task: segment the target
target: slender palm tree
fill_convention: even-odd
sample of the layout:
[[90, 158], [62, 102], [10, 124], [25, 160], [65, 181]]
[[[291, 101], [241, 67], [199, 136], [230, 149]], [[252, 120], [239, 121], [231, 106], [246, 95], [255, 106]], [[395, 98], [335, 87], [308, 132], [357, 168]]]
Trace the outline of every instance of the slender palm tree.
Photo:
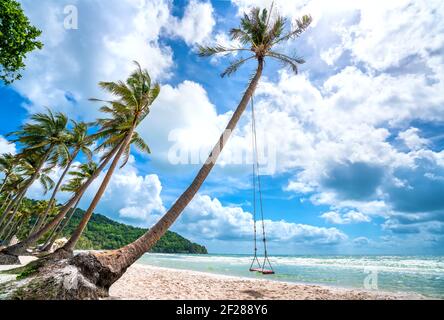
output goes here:
[[212, 47], [200, 47], [200, 55], [206, 57], [218, 54], [225, 54], [233, 52], [250, 54], [250, 56], [235, 61], [220, 75], [224, 76], [232, 75], [241, 65], [250, 60], [255, 60], [257, 64], [255, 72], [238, 106], [223, 133], [204, 164], [191, 184], [161, 219], [141, 237], [134, 242], [120, 249], [77, 256], [73, 258], [78, 266], [84, 264], [84, 268], [92, 267], [92, 260], [97, 262], [96, 268], [100, 265], [100, 275], [96, 283], [102, 288], [108, 289], [115, 281], [121, 277], [128, 267], [140, 258], [145, 252], [149, 251], [176, 220], [196, 194], [214, 166], [229, 137], [235, 128], [254, 93], [263, 72], [265, 60], [269, 58], [277, 60], [290, 67], [294, 72], [298, 72], [298, 65], [303, 63], [303, 59], [288, 56], [273, 50], [279, 44], [298, 37], [308, 28], [312, 20], [310, 16], [304, 16], [294, 24], [295, 28], [287, 30], [287, 20], [277, 14], [273, 19], [265, 9], [254, 8], [249, 14], [245, 14], [241, 21], [241, 26], [230, 31], [233, 40], [239, 40], [243, 46], [238, 48], [229, 48], [219, 45]]
[[103, 194], [120, 159], [124, 155], [122, 167], [127, 163], [130, 153], [130, 147], [133, 143], [137, 148], [145, 152], [150, 152], [149, 148], [139, 135], [134, 131], [138, 124], [149, 114], [151, 105], [157, 97], [160, 91], [160, 86], [152, 83], [147, 71], [142, 69], [137, 62], [137, 70], [124, 82], [102, 82], [98, 85], [120, 98], [109, 102], [98, 99], [90, 99], [94, 101], [103, 102], [107, 104], [100, 109], [112, 117], [105, 119], [99, 119], [97, 123], [101, 129], [95, 134], [91, 136], [95, 139], [101, 139], [102, 141], [96, 150], [104, 153], [101, 159], [101, 163], [94, 174], [82, 187], [60, 210], [59, 214], [39, 230], [32, 234], [26, 239], [14, 245], [0, 251], [0, 255], [15, 256], [25, 253], [27, 248], [31, 246], [60, 223], [69, 211], [76, 203], [90, 185], [111, 160], [113, 160], [101, 185], [89, 208], [66, 246], [56, 254], [62, 256], [70, 256], [74, 247], [92, 215], [93, 211]]
[[[67, 139], [65, 143], [60, 143], [59, 148], [64, 152], [60, 152], [61, 166], [64, 169], [53, 191], [46, 210], [36, 224], [35, 224], [30, 233], [33, 233], [34, 230], [39, 230], [47, 218], [48, 214], [53, 206], [58, 192], [66, 175], [70, 169], [72, 164], [80, 152], [87, 156], [88, 160], [92, 160], [92, 154], [89, 148], [95, 140], [88, 136], [88, 125], [85, 123], [78, 123], [72, 120], [73, 126], [72, 131], [67, 135]], [[68, 152], [68, 147], [72, 149]]]
[[4, 195], [1, 196], [1, 200], [0, 212], [2, 212], [2, 211], [8, 204], [11, 199], [11, 192], [8, 190], [7, 190]]
[[31, 206], [29, 202], [25, 202], [20, 205], [20, 209], [15, 219], [14, 224], [10, 227], [8, 232], [5, 234], [4, 239], [4, 244], [7, 245], [9, 244], [14, 235], [18, 234], [22, 227], [24, 227], [26, 220], [27, 220], [34, 214], [35, 206]]
[[91, 100], [106, 103], [100, 110], [110, 117], [99, 119], [95, 123], [101, 128], [94, 136], [102, 141], [97, 150], [113, 146], [124, 141], [114, 158], [92, 202], [86, 211], [80, 223], [66, 244], [60, 251], [64, 251], [70, 255], [81, 236], [96, 207], [104, 193], [113, 174], [123, 155], [123, 160], [120, 168], [126, 165], [129, 159], [131, 147], [134, 144], [139, 150], [149, 153], [150, 151], [149, 147], [135, 130], [140, 123], [144, 120], [149, 113], [152, 104], [160, 93], [160, 86], [157, 84], [152, 84], [151, 79], [147, 71], [142, 69], [140, 65], [136, 62], [137, 68], [129, 77], [125, 82], [121, 81], [117, 82], [100, 82], [99, 85], [105, 90], [116, 96], [117, 100], [105, 101], [97, 99]]
[[[78, 193], [81, 189], [85, 182], [92, 177], [97, 170], [98, 166], [96, 162], [91, 161], [87, 163], [78, 166], [78, 170], [69, 172], [72, 177], [66, 184], [62, 186], [61, 190], [65, 192], [70, 192], [74, 194]], [[80, 197], [74, 206], [69, 212], [65, 219], [59, 222], [57, 226], [53, 230], [44, 246], [43, 247], [42, 251], [49, 251], [52, 247], [55, 241], [59, 235], [61, 235], [63, 231], [70, 221], [75, 212], [82, 197]]]
[[106, 167], [113, 158], [123, 143], [122, 141], [106, 150], [100, 160], [100, 164], [94, 173], [83, 185], [76, 194], [72, 197], [60, 208], [59, 213], [42, 228], [34, 233], [29, 235], [26, 239], [14, 245], [8, 247], [0, 251], [0, 263], [2, 263], [3, 259], [1, 259], [2, 255], [9, 256], [17, 256], [26, 253], [26, 249], [30, 247], [59, 224], [70, 210], [79, 200], [92, 183]]
[[[23, 187], [25, 182], [25, 177], [15, 173], [14, 174], [10, 176], [3, 189], [4, 194], [6, 194], [6, 196], [3, 203], [1, 209], [1, 213], [13, 200], [14, 196], [18, 194]], [[0, 216], [1, 217], [3, 217], [3, 215]]]
[[[39, 181], [43, 189], [44, 193], [46, 193], [53, 188], [55, 184], [53, 180], [49, 177], [48, 173], [52, 170], [53, 166], [51, 166], [44, 168], [40, 168], [41, 155], [37, 152], [27, 157], [22, 159], [20, 163], [20, 170], [25, 178], [24, 186], [28, 184], [30, 180]], [[5, 231], [9, 229], [10, 225], [15, 218], [17, 213], [20, 208], [20, 204], [23, 199], [23, 196], [17, 203], [13, 211], [6, 215], [1, 218], [9, 217], [9, 219], [1, 226], [0, 231], [0, 238], [4, 233]]]
[[7, 154], [2, 154], [0, 157], [0, 170], [4, 175], [3, 181], [1, 185], [0, 186], [0, 193], [2, 192], [10, 176], [14, 173], [14, 169], [16, 165], [17, 161], [15, 157], [15, 156], [10, 153], [5, 153]]
[[35, 169], [34, 175], [30, 178], [19, 193], [15, 197], [11, 204], [5, 209], [4, 214], [8, 214], [17, 203], [22, 200], [30, 186], [34, 183], [43, 167], [45, 162], [49, 161], [53, 163], [57, 161], [59, 155], [67, 150], [63, 147], [67, 137], [66, 127], [68, 122], [67, 117], [61, 113], [54, 113], [48, 109], [46, 113], [37, 113], [31, 117], [31, 122], [23, 125], [19, 131], [8, 134], [8, 136], [16, 136], [11, 142], [17, 142], [25, 146], [21, 153], [17, 155], [18, 160], [31, 155], [39, 155]]

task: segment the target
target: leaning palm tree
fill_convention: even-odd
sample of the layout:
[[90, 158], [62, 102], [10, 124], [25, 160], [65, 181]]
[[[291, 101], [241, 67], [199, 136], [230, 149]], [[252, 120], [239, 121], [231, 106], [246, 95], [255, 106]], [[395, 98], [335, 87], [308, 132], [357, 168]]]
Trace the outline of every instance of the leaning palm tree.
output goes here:
[[60, 210], [59, 214], [41, 229], [31, 235], [26, 239], [15, 245], [6, 248], [0, 251], [0, 264], [12, 261], [18, 261], [17, 256], [26, 252], [26, 249], [32, 245], [59, 224], [93, 181], [111, 160], [113, 160], [90, 206], [85, 213], [83, 218], [66, 245], [54, 254], [62, 257], [71, 256], [74, 248], [100, 199], [104, 193], [115, 169], [120, 160], [122, 160], [121, 168], [128, 162], [130, 154], [130, 148], [133, 144], [140, 150], [144, 152], [150, 152], [149, 147], [135, 130], [136, 128], [150, 112], [150, 107], [160, 92], [160, 85], [151, 83], [151, 79], [147, 71], [142, 69], [137, 62], [137, 70], [124, 82], [104, 82], [98, 83], [101, 87], [117, 96], [118, 100], [106, 101], [95, 99], [90, 100], [106, 104], [100, 110], [109, 115], [109, 118], [100, 119], [96, 121], [100, 127], [99, 131], [91, 136], [94, 140], [100, 138], [101, 142], [95, 150], [104, 153], [101, 159], [101, 163], [94, 175], [86, 181], [82, 187]]
[[5, 209], [3, 215], [8, 214], [17, 203], [22, 200], [30, 186], [34, 183], [44, 165], [48, 160], [54, 163], [57, 159], [59, 152], [63, 152], [64, 148], [60, 147], [66, 142], [67, 133], [66, 128], [68, 121], [67, 117], [61, 113], [54, 113], [48, 109], [46, 113], [40, 113], [36, 114], [31, 117], [31, 122], [23, 125], [19, 131], [8, 134], [8, 136], [16, 136], [11, 142], [17, 142], [25, 146], [21, 153], [17, 155], [18, 159], [34, 155], [38, 155], [37, 164], [34, 174], [27, 182], [8, 207]]
[[45, 209], [47, 205], [47, 201], [39, 201], [36, 203], [30, 200], [22, 202], [18, 213], [15, 219], [14, 225], [10, 228], [8, 232], [4, 237], [4, 244], [8, 245], [13, 237], [23, 232], [29, 225], [28, 221], [32, 218], [33, 215], [37, 215], [42, 213]]
[[5, 153], [7, 154], [2, 154], [0, 157], [0, 172], [4, 175], [2, 184], [0, 186], [0, 193], [2, 192], [4, 188], [7, 183], [10, 176], [14, 173], [14, 169], [17, 163], [17, 160], [14, 155], [10, 153]]
[[[69, 172], [72, 177], [66, 184], [62, 186], [61, 190], [65, 192], [70, 192], [74, 194], [78, 193], [81, 189], [85, 182], [92, 177], [97, 170], [98, 166], [95, 162], [91, 161], [89, 162], [78, 166], [78, 170]], [[60, 221], [51, 233], [41, 251], [50, 251], [54, 243], [58, 236], [62, 234], [63, 231], [69, 223], [75, 212], [82, 197], [80, 197], [74, 206], [70, 211], [64, 220]]]
[[150, 153], [149, 147], [135, 130], [140, 123], [144, 120], [149, 113], [152, 104], [158, 96], [160, 92], [160, 86], [157, 84], [152, 84], [151, 79], [147, 71], [142, 69], [137, 62], [137, 68], [125, 82], [100, 82], [99, 85], [105, 90], [116, 96], [118, 100], [106, 101], [95, 99], [90, 99], [93, 101], [101, 102], [106, 104], [100, 110], [109, 116], [106, 118], [99, 119], [95, 122], [100, 128], [94, 136], [102, 141], [96, 150], [98, 151], [116, 146], [116, 144], [121, 144], [98, 190], [89, 207], [86, 211], [80, 223], [73, 233], [68, 242], [59, 251], [63, 256], [67, 255], [71, 255], [86, 226], [105, 191], [112, 176], [119, 162], [122, 160], [121, 168], [126, 165], [129, 159], [131, 147], [134, 144], [140, 151]]
[[[16, 195], [20, 193], [22, 189], [27, 182], [27, 178], [25, 176], [26, 172], [22, 172], [21, 176], [15, 173], [9, 177], [7, 184], [5, 184], [4, 189], [5, 194], [6, 192], [6, 197], [2, 206], [2, 210], [12, 203]], [[4, 229], [9, 229], [8, 224], [10, 224], [17, 212], [22, 203], [23, 199], [17, 203], [16, 208], [7, 214], [0, 217], [0, 239], [2, 234]], [[22, 165], [26, 162], [24, 160], [19, 160]]]
[[[64, 281], [63, 276], [59, 281], [58, 290], [52, 293], [51, 298], [62, 298], [78, 299], [86, 297], [95, 298], [107, 295], [109, 287], [123, 275], [127, 268], [151, 248], [176, 220], [196, 194], [213, 167], [224, 146], [246, 108], [257, 86], [263, 71], [265, 60], [269, 58], [276, 59], [289, 66], [294, 72], [298, 71], [297, 67], [303, 60], [278, 53], [273, 50], [277, 44], [298, 37], [309, 27], [311, 20], [310, 16], [305, 16], [294, 24], [295, 30], [286, 30], [286, 20], [278, 16], [272, 19], [267, 10], [260, 10], [256, 8], [242, 18], [240, 28], [231, 30], [231, 38], [240, 40], [244, 47], [236, 48], [226, 48], [219, 45], [215, 47], [200, 47], [201, 56], [208, 56], [233, 52], [247, 52], [252, 54], [251, 58], [247, 57], [232, 63], [222, 75], [224, 76], [233, 74], [247, 59], [256, 61], [257, 65], [255, 73], [237, 108], [233, 114], [224, 132], [213, 149], [203, 166], [191, 184], [161, 219], [141, 237], [134, 242], [120, 249], [107, 251], [99, 253], [85, 253], [79, 254], [66, 261], [58, 261], [56, 266], [65, 270], [67, 264], [75, 268], [67, 277], [74, 277], [78, 280], [75, 293], [63, 286]], [[54, 288], [53, 265], [47, 267], [44, 263], [42, 269], [32, 281], [33, 284], [43, 289], [47, 286]], [[36, 293], [31, 290], [30, 295]]]
[[24, 185], [25, 181], [25, 177], [16, 173], [14, 173], [14, 174], [10, 176], [7, 182], [4, 186], [3, 191], [5, 195], [4, 202], [1, 207], [1, 212], [12, 202], [14, 197], [21, 191]]
[[[54, 204], [58, 192], [66, 175], [70, 169], [72, 164], [81, 151], [90, 161], [92, 158], [92, 154], [89, 148], [92, 144], [94, 140], [88, 135], [88, 125], [85, 123], [79, 123], [72, 121], [74, 126], [67, 136], [66, 142], [59, 145], [61, 162], [61, 167], [64, 169], [53, 191], [48, 203], [48, 207], [32, 229], [30, 233], [41, 228]], [[71, 147], [71, 151], [67, 150]]]
[[288, 56], [274, 50], [277, 45], [298, 37], [308, 28], [312, 20], [310, 16], [304, 16], [294, 24], [295, 28], [287, 30], [287, 19], [277, 15], [273, 19], [266, 9], [253, 8], [250, 14], [245, 14], [241, 21], [241, 26], [230, 31], [233, 40], [239, 40], [243, 47], [235, 48], [227, 48], [220, 45], [213, 47], [200, 47], [200, 55], [206, 57], [218, 54], [227, 54], [232, 52], [247, 53], [251, 56], [241, 58], [230, 65], [221, 75], [226, 76], [232, 75], [242, 65], [250, 60], [255, 60], [257, 64], [255, 73], [229, 123], [204, 164], [191, 184], [159, 221], [142, 236], [134, 242], [120, 249], [96, 253], [81, 254], [72, 258], [72, 264], [100, 273], [93, 281], [101, 290], [107, 290], [115, 281], [121, 277], [128, 267], [140, 258], [145, 252], [149, 251], [180, 215], [196, 194], [213, 168], [230, 135], [231, 135], [254, 93], [262, 74], [266, 58], [275, 59], [288, 66], [297, 74], [299, 65], [305, 62], [301, 59]]
[[58, 214], [39, 230], [31, 234], [25, 239], [14, 245], [8, 247], [0, 251], [0, 264], [10, 264], [19, 263], [18, 256], [25, 253], [27, 248], [33, 245], [54, 228], [64, 219], [66, 215], [80, 199], [92, 183], [106, 167], [113, 158], [123, 143], [123, 141], [119, 143], [116, 142], [115, 146], [111, 146], [108, 150], [105, 151], [103, 156], [101, 157], [100, 164], [94, 173], [82, 186], [60, 209]]
[[[25, 179], [24, 186], [28, 185], [30, 180], [35, 179], [32, 181], [39, 181], [42, 187], [45, 194], [54, 187], [55, 184], [53, 180], [49, 177], [48, 173], [54, 168], [51, 166], [44, 168], [40, 168], [41, 154], [35, 153], [21, 160], [20, 165], [20, 171]], [[20, 208], [20, 204], [23, 199], [22, 197], [17, 203], [14, 209], [8, 214], [1, 218], [5, 218], [9, 217], [7, 221], [1, 226], [0, 231], [0, 237], [9, 229], [10, 225], [16, 217], [17, 214]]]

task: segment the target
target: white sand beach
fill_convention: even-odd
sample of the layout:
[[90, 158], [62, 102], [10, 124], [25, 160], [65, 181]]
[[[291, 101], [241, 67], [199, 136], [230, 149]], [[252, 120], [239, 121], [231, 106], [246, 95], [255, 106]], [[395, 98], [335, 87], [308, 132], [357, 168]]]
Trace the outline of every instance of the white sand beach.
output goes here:
[[233, 300], [308, 300], [325, 300], [329, 299], [340, 300], [368, 300], [409, 299], [420, 299], [420, 296], [363, 291], [324, 286], [299, 284], [228, 276], [192, 271], [172, 269], [136, 264], [129, 268], [123, 277], [111, 287], [110, 293], [111, 299], [125, 299], [168, 300], [172, 299], [179, 300], [218, 300], [222, 299]]
[[[128, 300], [385, 300], [408, 299], [423, 299], [420, 295], [374, 292], [317, 285], [299, 284], [258, 279], [254, 279], [222, 275], [193, 271], [156, 267], [136, 263], [128, 269], [124, 276], [111, 287], [109, 299]], [[14, 276], [7, 275], [0, 275], [0, 282], [13, 280]], [[23, 266], [36, 258], [33, 257], [20, 257]], [[16, 268], [17, 264], [13, 266], [1, 266], [0, 271]]]
[[[25, 265], [37, 259], [36, 257], [30, 256], [21, 256], [19, 257], [21, 264], [21, 265]], [[19, 267], [18, 265], [0, 265], [0, 271], [3, 271], [13, 269]]]

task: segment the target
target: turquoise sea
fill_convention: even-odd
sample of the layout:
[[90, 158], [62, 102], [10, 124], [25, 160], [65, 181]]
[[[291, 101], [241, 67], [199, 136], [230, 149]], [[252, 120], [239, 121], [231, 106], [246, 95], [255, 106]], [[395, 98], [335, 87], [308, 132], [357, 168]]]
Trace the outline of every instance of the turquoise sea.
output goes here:
[[313, 255], [307, 256], [274, 256], [270, 259], [277, 274], [271, 275], [262, 275], [248, 271], [252, 256], [242, 255], [213, 255], [159, 254], [145, 254], [138, 263], [155, 266], [206, 272], [225, 275], [258, 278], [271, 280], [311, 284], [318, 284], [349, 288], [379, 290], [389, 292], [418, 293], [431, 298], [444, 299], [444, 256], [317, 256]]

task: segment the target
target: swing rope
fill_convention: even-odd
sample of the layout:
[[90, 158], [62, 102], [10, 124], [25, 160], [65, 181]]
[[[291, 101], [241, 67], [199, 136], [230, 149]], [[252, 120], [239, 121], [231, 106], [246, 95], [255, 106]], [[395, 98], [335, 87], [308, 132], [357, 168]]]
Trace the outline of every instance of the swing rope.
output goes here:
[[[266, 235], [264, 218], [261, 181], [259, 167], [257, 140], [256, 120], [254, 106], [254, 99], [252, 96], [251, 100], [252, 118], [252, 134], [253, 156], [253, 208], [254, 230], [254, 257], [250, 267], [250, 271], [259, 271], [265, 274], [273, 274], [274, 272], [270, 261], [268, 255]], [[259, 261], [257, 254], [257, 210], [256, 187], [259, 195], [259, 203], [260, 215], [262, 226], [262, 239], [264, 247], [264, 260], [262, 264]], [[252, 268], [256, 261], [259, 267], [260, 268]], [[270, 268], [269, 271], [265, 269], [267, 263]]]
[[[252, 175], [253, 183], [253, 209], [254, 231], [254, 257], [250, 266], [250, 271], [254, 270], [253, 266], [257, 263], [258, 268], [262, 267], [258, 259], [257, 254], [258, 249], [257, 246], [257, 222], [256, 207], [257, 203], [256, 198], [256, 161], [253, 160], [253, 166], [252, 164], [253, 172], [253, 177]], [[253, 157], [254, 159], [256, 153], [255, 148], [255, 136], [254, 138], [255, 126], [254, 121], [252, 121], [252, 139]], [[254, 109], [253, 96], [251, 99], [252, 112], [254, 115], [254, 112], [253, 107]], [[252, 116], [252, 120], [254, 118], [253, 114]]]

